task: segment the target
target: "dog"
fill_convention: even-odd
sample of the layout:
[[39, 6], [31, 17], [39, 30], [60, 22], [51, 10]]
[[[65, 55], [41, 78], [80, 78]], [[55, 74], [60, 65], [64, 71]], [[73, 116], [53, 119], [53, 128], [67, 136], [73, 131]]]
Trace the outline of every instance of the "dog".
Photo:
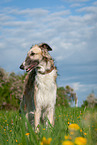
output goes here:
[[25, 115], [32, 125], [34, 120], [34, 127], [36, 131], [40, 122], [40, 118], [42, 117], [42, 119], [47, 118], [47, 119], [53, 127], [54, 123], [54, 116], [56, 100], [57, 85], [56, 83], [57, 73], [57, 69], [54, 64], [54, 61], [48, 51], [52, 51], [52, 49], [49, 45], [45, 43], [40, 43], [42, 44], [38, 44], [31, 47], [27, 54], [27, 56], [24, 62], [21, 64], [20, 69], [26, 70], [27, 74], [25, 78], [24, 88], [23, 95], [23, 99], [21, 105], [21, 109], [25, 114]]

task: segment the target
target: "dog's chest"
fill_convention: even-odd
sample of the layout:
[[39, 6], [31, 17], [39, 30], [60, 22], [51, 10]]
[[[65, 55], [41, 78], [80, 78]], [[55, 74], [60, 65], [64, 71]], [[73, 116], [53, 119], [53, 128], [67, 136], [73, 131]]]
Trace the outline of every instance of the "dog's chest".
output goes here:
[[36, 92], [36, 105], [39, 107], [47, 107], [49, 105], [53, 106], [54, 104], [55, 106], [56, 98], [56, 83], [54, 77], [56, 73], [57, 72], [53, 71], [51, 73], [44, 75], [39, 74], [37, 75], [35, 81], [36, 79], [37, 88], [38, 88]]

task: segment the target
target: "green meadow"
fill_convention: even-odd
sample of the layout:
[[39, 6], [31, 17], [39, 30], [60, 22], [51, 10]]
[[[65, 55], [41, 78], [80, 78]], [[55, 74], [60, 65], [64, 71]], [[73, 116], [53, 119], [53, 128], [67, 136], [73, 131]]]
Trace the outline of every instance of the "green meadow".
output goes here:
[[[0, 145], [48, 145], [46, 144], [55, 145], [86, 145], [84, 144], [91, 145], [97, 145], [97, 114], [96, 109], [82, 108], [69, 108], [71, 107], [66, 108], [61, 106], [57, 106], [55, 110], [55, 124], [53, 128], [49, 123], [48, 129], [40, 123], [38, 134], [37, 132], [36, 134], [33, 128], [26, 119], [25, 116], [21, 116], [18, 111], [0, 111]], [[73, 130], [72, 127], [70, 131], [70, 126], [72, 124], [77, 126], [79, 126], [74, 129]], [[25, 121], [26, 123], [26, 128], [25, 125]]]

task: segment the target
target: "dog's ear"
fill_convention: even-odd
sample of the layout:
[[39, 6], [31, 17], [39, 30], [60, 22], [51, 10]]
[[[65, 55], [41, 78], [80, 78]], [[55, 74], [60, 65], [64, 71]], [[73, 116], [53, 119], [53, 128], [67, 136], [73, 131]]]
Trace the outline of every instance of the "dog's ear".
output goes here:
[[43, 43], [38, 46], [42, 49], [47, 49], [48, 51], [52, 51], [52, 49], [48, 44], [44, 43]]
[[47, 59], [51, 59], [51, 57], [47, 50], [48, 49], [42, 49], [42, 53], [43, 57]]

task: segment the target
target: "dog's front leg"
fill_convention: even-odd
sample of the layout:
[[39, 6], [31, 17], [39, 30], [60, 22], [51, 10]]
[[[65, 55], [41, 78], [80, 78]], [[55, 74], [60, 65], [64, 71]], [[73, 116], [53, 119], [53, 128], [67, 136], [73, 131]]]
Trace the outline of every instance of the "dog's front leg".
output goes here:
[[53, 108], [49, 110], [48, 115], [47, 114], [48, 120], [49, 120], [51, 125], [54, 126], [54, 109]]
[[40, 109], [36, 109], [35, 114], [35, 131], [38, 132], [39, 130], [38, 126], [40, 121], [41, 114], [41, 110]]

